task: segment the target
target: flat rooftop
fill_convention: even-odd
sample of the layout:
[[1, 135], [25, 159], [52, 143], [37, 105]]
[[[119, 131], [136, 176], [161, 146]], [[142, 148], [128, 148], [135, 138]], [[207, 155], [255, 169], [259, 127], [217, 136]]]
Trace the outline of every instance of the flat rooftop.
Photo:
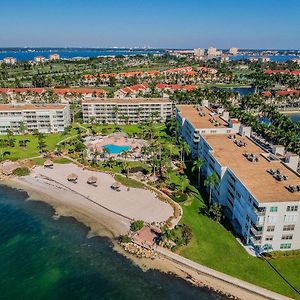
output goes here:
[[142, 103], [140, 104], [162, 103], [171, 104], [171, 102], [169, 99], [163, 98], [98, 98], [94, 99], [84, 99], [82, 102], [82, 104], [137, 104]]
[[38, 105], [30, 104], [18, 104], [14, 105], [10, 104], [0, 104], [0, 111], [14, 111], [33, 110], [51, 110], [64, 109], [66, 105], [62, 104], [42, 104]]
[[[181, 117], [186, 119], [192, 124], [195, 129], [217, 128], [224, 128], [228, 127], [228, 123], [222, 119], [219, 115], [206, 107], [202, 107], [202, 111], [198, 111], [193, 105], [177, 105], [176, 107], [179, 109]], [[209, 120], [213, 118], [220, 124], [216, 126], [213, 122]], [[200, 117], [200, 113], [202, 113], [205, 115], [201, 116]]]
[[[210, 135], [208, 134], [203, 137], [212, 148], [214, 156], [222, 166], [226, 166], [232, 170], [233, 172], [259, 202], [273, 202], [296, 201], [300, 201], [300, 192], [290, 193], [287, 188], [290, 185], [300, 185], [300, 176], [296, 174], [279, 161], [268, 161], [262, 154], [268, 155], [269, 154], [256, 145], [251, 139], [237, 135], [236, 136], [236, 140], [241, 140], [246, 143], [246, 147], [242, 146], [240, 147], [235, 144], [233, 139], [229, 139], [229, 135]], [[283, 175], [287, 175], [288, 179], [284, 181], [277, 181], [271, 174], [266, 171], [270, 169], [279, 169]], [[251, 162], [243, 155], [245, 152], [254, 154], [260, 160], [257, 162]]]

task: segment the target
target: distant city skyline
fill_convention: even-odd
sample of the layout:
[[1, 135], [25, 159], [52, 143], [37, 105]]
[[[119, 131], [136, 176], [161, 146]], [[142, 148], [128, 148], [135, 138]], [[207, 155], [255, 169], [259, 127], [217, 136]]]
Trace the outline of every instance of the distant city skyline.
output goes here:
[[0, 21], [0, 48], [5, 47], [91, 47], [95, 48], [112, 47], [138, 47], [165, 48], [208, 48], [212, 46], [221, 49], [236, 47], [240, 49], [300, 49], [300, 22], [298, 15], [300, 8], [300, 0], [281, 1], [266, 0], [240, 1], [234, 0], [230, 1], [218, 0], [210, 2], [195, 0], [150, 1], [134, 0], [109, 0], [97, 1], [69, 0], [61, 1], [57, 0], [45, 1], [29, 0], [25, 1], [17, 0], [1, 2], [2, 15]]

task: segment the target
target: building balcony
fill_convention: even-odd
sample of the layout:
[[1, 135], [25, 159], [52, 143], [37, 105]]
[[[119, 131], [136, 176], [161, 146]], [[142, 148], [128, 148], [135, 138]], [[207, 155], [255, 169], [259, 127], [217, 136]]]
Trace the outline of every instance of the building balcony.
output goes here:
[[253, 244], [254, 245], [260, 245], [261, 243], [261, 237], [258, 237], [252, 236], [251, 235], [250, 240]]
[[261, 236], [263, 232], [263, 228], [261, 227], [252, 226], [251, 229], [250, 229], [254, 237], [255, 236]]
[[266, 212], [266, 208], [264, 207], [260, 208], [258, 207], [254, 207], [253, 209], [256, 215], [259, 216], [264, 216]]

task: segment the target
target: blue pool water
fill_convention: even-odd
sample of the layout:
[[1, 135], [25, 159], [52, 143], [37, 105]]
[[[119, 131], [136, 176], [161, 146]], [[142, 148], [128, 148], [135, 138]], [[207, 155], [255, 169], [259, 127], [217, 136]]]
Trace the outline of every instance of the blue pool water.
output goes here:
[[106, 150], [110, 153], [108, 154], [118, 154], [122, 152], [130, 150], [130, 146], [125, 146], [127, 145], [122, 146], [111, 144], [106, 144], [108, 145], [104, 145], [103, 148], [108, 149]]

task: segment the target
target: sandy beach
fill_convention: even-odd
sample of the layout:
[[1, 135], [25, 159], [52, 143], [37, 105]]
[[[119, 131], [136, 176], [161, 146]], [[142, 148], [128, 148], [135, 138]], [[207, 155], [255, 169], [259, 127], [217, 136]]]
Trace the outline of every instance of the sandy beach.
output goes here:
[[[199, 286], [205, 286], [211, 288], [216, 291], [242, 299], [266, 299], [266, 298], [234, 285], [179, 263], [159, 253], [154, 260], [145, 259], [141, 259], [127, 253], [116, 243], [116, 238], [121, 234], [127, 233], [130, 225], [130, 218], [141, 219], [152, 221], [160, 222], [167, 219], [173, 212], [170, 205], [161, 201], [150, 191], [139, 189], [132, 189], [128, 192], [126, 187], [122, 186], [120, 192], [112, 191], [109, 186], [114, 182], [113, 176], [107, 174], [84, 170], [73, 164], [66, 165], [55, 165], [53, 169], [49, 169], [41, 167], [36, 167], [29, 176], [21, 177], [12, 177], [1, 182], [12, 187], [24, 190], [29, 194], [29, 200], [36, 200], [43, 201], [49, 204], [54, 208], [55, 212], [54, 219], [62, 216], [73, 217], [90, 228], [89, 237], [97, 235], [111, 237], [115, 250], [131, 259], [133, 262], [145, 270], [152, 268], [168, 273], [172, 273]], [[86, 183], [87, 178], [92, 175], [98, 177], [98, 187], [91, 186]], [[78, 183], [74, 183], [66, 181], [66, 176], [72, 172], [78, 174]], [[117, 214], [102, 207], [106, 204], [109, 209], [117, 210]], [[284, 297], [277, 299], [288, 299]]]

